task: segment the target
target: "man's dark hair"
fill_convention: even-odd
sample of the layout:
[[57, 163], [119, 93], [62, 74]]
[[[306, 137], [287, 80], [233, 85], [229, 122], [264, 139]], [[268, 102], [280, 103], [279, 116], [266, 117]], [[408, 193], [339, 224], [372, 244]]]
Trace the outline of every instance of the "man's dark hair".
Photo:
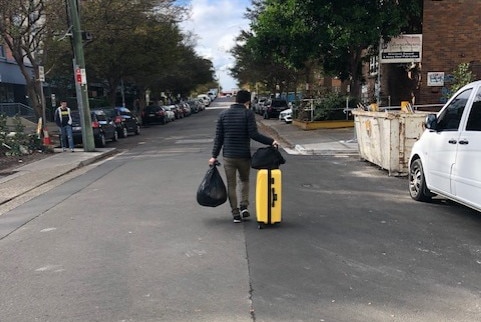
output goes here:
[[239, 90], [236, 95], [236, 100], [235, 98], [236, 103], [244, 104], [245, 103], [250, 101], [251, 99], [251, 94], [249, 91], [245, 90]]

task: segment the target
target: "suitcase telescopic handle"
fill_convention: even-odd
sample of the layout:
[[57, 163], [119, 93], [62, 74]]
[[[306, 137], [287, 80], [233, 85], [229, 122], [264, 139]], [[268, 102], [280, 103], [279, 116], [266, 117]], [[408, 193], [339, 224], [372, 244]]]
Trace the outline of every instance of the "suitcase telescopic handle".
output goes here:
[[275, 188], [272, 188], [271, 191], [271, 206], [274, 207], [275, 207], [275, 203], [277, 200], [277, 194], [275, 192]]
[[277, 200], [277, 195], [275, 192], [275, 188], [274, 186], [275, 180], [272, 176], [271, 174], [271, 170], [269, 170], [269, 177], [270, 181], [269, 183], [271, 188], [269, 192], [270, 194], [270, 201], [271, 207], [275, 207], [275, 203]]

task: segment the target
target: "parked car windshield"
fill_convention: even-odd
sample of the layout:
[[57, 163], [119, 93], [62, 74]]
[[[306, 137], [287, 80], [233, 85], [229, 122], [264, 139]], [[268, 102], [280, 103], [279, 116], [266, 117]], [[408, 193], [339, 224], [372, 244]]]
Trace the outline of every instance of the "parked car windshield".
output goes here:
[[96, 115], [97, 120], [100, 122], [107, 122], [108, 120], [107, 115], [102, 111], [96, 110], [98, 111], [93, 111], [92, 113]]
[[131, 112], [128, 108], [124, 107], [116, 107], [115, 109], [118, 111], [120, 115], [130, 115], [131, 113]]
[[102, 108], [102, 109], [108, 116], [113, 118], [113, 117], [117, 115], [115, 109], [111, 108]]

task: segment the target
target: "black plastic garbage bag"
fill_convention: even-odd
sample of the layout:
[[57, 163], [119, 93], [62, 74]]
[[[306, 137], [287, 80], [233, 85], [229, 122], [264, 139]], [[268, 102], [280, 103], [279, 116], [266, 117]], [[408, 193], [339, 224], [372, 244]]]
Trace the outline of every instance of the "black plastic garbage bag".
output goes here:
[[216, 166], [220, 164], [216, 164], [216, 165], [210, 166], [197, 190], [197, 201], [200, 205], [210, 207], [216, 207], [226, 202], [227, 198], [227, 190], [222, 178]]
[[258, 149], [253, 155], [251, 161], [251, 167], [255, 169], [278, 169], [280, 165], [285, 163], [286, 161], [282, 155], [278, 150], [278, 148], [271, 146], [263, 147]]

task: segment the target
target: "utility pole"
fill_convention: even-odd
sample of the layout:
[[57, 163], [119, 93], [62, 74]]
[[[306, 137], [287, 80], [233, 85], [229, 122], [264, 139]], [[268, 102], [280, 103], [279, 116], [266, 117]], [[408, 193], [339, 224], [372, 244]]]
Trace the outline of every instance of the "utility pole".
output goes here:
[[66, 3], [69, 10], [72, 38], [72, 45], [74, 53], [74, 61], [73, 66], [75, 73], [75, 78], [77, 93], [77, 101], [81, 120], [82, 130], [82, 139], [84, 151], [89, 152], [95, 151], [95, 145], [93, 135], [93, 130], [91, 124], [91, 118], [88, 97], [88, 89], [85, 68], [85, 62], [83, 48], [83, 41], [79, 15], [78, 0], [66, 0]]

